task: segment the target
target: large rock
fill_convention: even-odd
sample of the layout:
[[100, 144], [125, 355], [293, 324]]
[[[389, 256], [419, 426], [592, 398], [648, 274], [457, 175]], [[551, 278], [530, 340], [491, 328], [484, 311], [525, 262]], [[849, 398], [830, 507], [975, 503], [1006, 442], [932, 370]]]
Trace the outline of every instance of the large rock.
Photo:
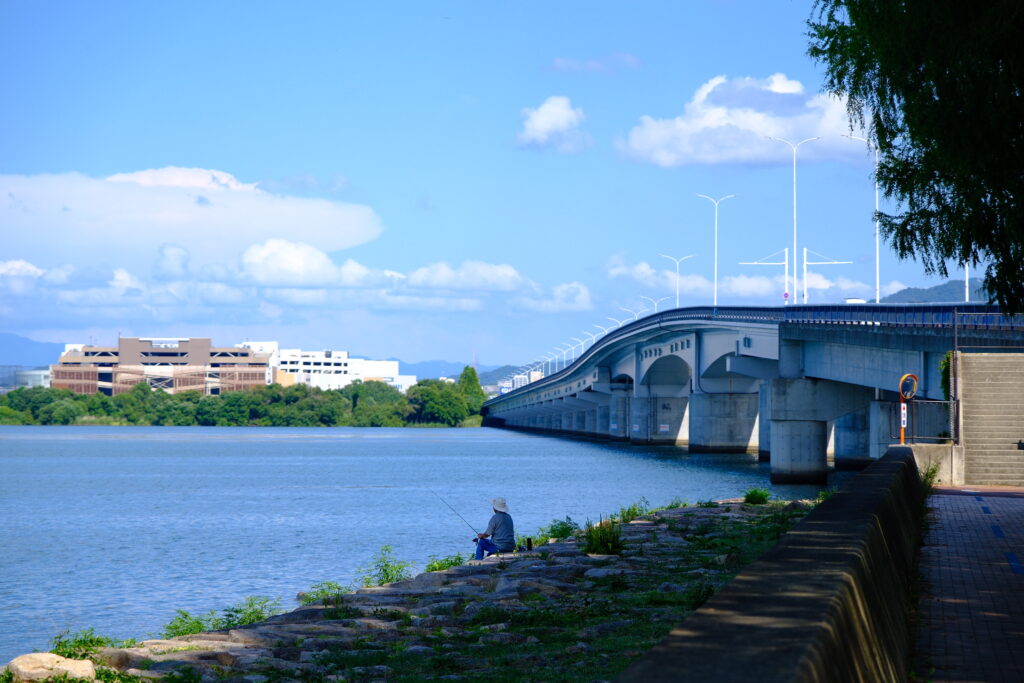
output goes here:
[[52, 653], [33, 653], [20, 656], [8, 663], [7, 668], [13, 675], [15, 681], [40, 681], [64, 675], [73, 678], [95, 679], [96, 672], [93, 662], [86, 660], [77, 660], [65, 658]]

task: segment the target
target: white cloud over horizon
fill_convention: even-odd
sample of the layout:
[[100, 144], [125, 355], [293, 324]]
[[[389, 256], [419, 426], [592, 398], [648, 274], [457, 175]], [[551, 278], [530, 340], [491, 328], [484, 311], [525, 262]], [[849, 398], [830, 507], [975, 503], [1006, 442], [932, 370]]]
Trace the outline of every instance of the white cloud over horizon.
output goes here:
[[574, 108], [569, 98], [565, 96], [549, 96], [538, 108], [522, 108], [523, 126], [518, 136], [519, 144], [541, 148], [552, 148], [563, 153], [577, 153], [591, 144], [590, 136], [579, 128], [586, 118], [582, 108]]
[[715, 76], [700, 86], [684, 106], [682, 114], [668, 119], [645, 114], [618, 144], [620, 151], [630, 158], [664, 167], [674, 167], [692, 164], [757, 164], [778, 163], [792, 158], [791, 148], [781, 142], [769, 140], [769, 136], [787, 139], [794, 143], [814, 136], [822, 138], [800, 147], [801, 158], [810, 160], [826, 158], [864, 159], [864, 147], [840, 136], [850, 132], [844, 101], [827, 95], [807, 93], [803, 84], [779, 72], [764, 78]]
[[123, 262], [152, 264], [154, 253], [168, 242], [188, 251], [195, 268], [233, 261], [242, 247], [283, 236], [329, 252], [369, 242], [379, 236], [384, 228], [377, 214], [368, 206], [323, 199], [269, 194], [222, 171], [169, 167], [95, 178], [78, 173], [27, 175], [0, 175], [0, 223], [6, 227], [5, 252], [47, 267], [67, 263], [110, 263], [114, 252]]

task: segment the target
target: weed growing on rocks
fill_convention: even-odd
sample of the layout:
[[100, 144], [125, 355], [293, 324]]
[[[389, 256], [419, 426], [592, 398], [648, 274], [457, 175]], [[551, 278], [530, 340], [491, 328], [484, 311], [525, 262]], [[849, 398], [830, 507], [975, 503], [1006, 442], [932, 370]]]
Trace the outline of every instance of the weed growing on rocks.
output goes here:
[[224, 609], [220, 615], [214, 610], [204, 615], [194, 615], [184, 610], [177, 610], [176, 615], [163, 629], [164, 639], [199, 633], [206, 631], [229, 629], [263, 621], [271, 616], [282, 613], [279, 600], [260, 596], [248, 596], [242, 602]]
[[456, 554], [443, 557], [431, 556], [430, 560], [424, 569], [427, 572], [441, 571], [449, 568], [464, 565], [469, 558], [459, 553]]
[[755, 487], [747, 490], [744, 494], [744, 504], [762, 505], [768, 502], [770, 498], [770, 493], [767, 489]]
[[619, 512], [614, 516], [620, 523], [629, 523], [649, 512], [649, 501], [644, 497], [639, 498], [641, 499], [628, 506], [620, 508]]
[[366, 587], [379, 586], [412, 578], [412, 562], [398, 560], [394, 557], [392, 545], [383, 545], [374, 557], [371, 567], [362, 569], [364, 573], [361, 578], [362, 585]]
[[616, 555], [621, 553], [624, 548], [624, 543], [621, 532], [621, 524], [612, 518], [606, 520], [601, 518], [598, 524], [593, 524], [588, 520], [583, 529], [583, 545], [588, 553], [595, 554]]

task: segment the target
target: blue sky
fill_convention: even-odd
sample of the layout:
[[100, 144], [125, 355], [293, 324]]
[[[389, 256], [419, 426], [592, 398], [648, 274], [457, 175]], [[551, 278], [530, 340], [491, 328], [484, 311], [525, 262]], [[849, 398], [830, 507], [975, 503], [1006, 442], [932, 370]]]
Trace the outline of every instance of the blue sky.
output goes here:
[[[695, 195], [736, 195], [719, 209], [719, 304], [778, 305], [784, 290], [782, 266], [741, 266], [793, 245], [792, 151], [766, 134], [797, 140], [822, 136], [800, 148], [798, 167], [798, 246], [851, 265], [810, 266], [810, 303], [874, 296], [873, 166], [864, 144], [848, 140], [844, 105], [820, 93], [823, 70], [805, 55], [810, 2], [301, 2], [1, 2], [0, 10], [0, 293], [0, 329], [44, 341], [112, 343], [118, 336], [212, 336], [217, 343], [275, 339], [290, 347], [344, 349], [373, 357], [523, 363], [631, 315], [623, 310], [675, 303], [675, 266], [661, 255], [694, 256], [680, 264], [680, 305], [712, 302], [714, 206]], [[882, 242], [881, 290], [938, 284], [914, 262], [900, 262]]]

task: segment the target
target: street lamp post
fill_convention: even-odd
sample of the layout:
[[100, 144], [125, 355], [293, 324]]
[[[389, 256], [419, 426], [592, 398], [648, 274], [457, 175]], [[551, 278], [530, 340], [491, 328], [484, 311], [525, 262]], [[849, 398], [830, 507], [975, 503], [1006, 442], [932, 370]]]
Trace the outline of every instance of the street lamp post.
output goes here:
[[[769, 139], [782, 142], [792, 147], [793, 157], [793, 253], [794, 260], [792, 298], [796, 296], [796, 292], [798, 288], [797, 277], [798, 262], [797, 245], [797, 196], [796, 169], [797, 149], [804, 143], [820, 139], [820, 137], [814, 137], [805, 139], [795, 144], [785, 139], [771, 136], [767, 136]], [[789, 300], [787, 297], [787, 304]]]
[[639, 298], [649, 301], [653, 307], [654, 313], [657, 313], [659, 303], [670, 298], [668, 296], [657, 299], [645, 296], [640, 296]]
[[564, 348], [561, 345], [558, 347], [562, 354], [562, 369], [566, 368], [566, 354], [571, 347], [566, 345]]
[[629, 313], [634, 316], [634, 320], [638, 320], [639, 314], [646, 311], [646, 308], [641, 308], [637, 311], [632, 310], [624, 307], [619, 307], [618, 309]]
[[627, 322], [629, 320], [627, 319], [619, 320], [611, 317], [607, 317], [607, 319], [611, 321], [616, 323], [616, 327], [621, 327], [623, 323]]
[[583, 334], [590, 338], [588, 340], [590, 343], [592, 348], [597, 339], [596, 335], [587, 331], [582, 331], [581, 334]]
[[606, 327], [598, 324], [594, 324], [593, 327], [600, 329], [603, 335], [607, 334], [609, 330], [614, 329], [613, 327]]
[[697, 194], [698, 197], [704, 198], [712, 202], [715, 208], [714, 215], [714, 275], [713, 304], [716, 308], [717, 306], [718, 261], [718, 213], [719, 203], [735, 196], [736, 195], [729, 195], [722, 197], [717, 200], [709, 196], [702, 194]]
[[683, 257], [677, 258], [663, 254], [661, 256], [674, 262], [676, 267], [675, 276], [675, 298], [676, 308], [679, 308], [679, 266], [682, 261], [693, 257], [693, 254]]
[[[577, 338], [569, 338], [573, 341], [579, 343], [581, 350], [580, 356], [582, 356], [584, 350], [584, 340]], [[576, 358], [575, 353], [575, 345], [573, 345], [573, 361]]]
[[847, 138], [864, 142], [873, 150], [875, 167], [874, 178], [875, 208], [875, 304], [880, 303], [880, 284], [879, 251], [879, 219], [878, 221], [879, 201], [878, 171], [879, 157], [878, 148], [867, 139], [851, 135], [843, 135]]

